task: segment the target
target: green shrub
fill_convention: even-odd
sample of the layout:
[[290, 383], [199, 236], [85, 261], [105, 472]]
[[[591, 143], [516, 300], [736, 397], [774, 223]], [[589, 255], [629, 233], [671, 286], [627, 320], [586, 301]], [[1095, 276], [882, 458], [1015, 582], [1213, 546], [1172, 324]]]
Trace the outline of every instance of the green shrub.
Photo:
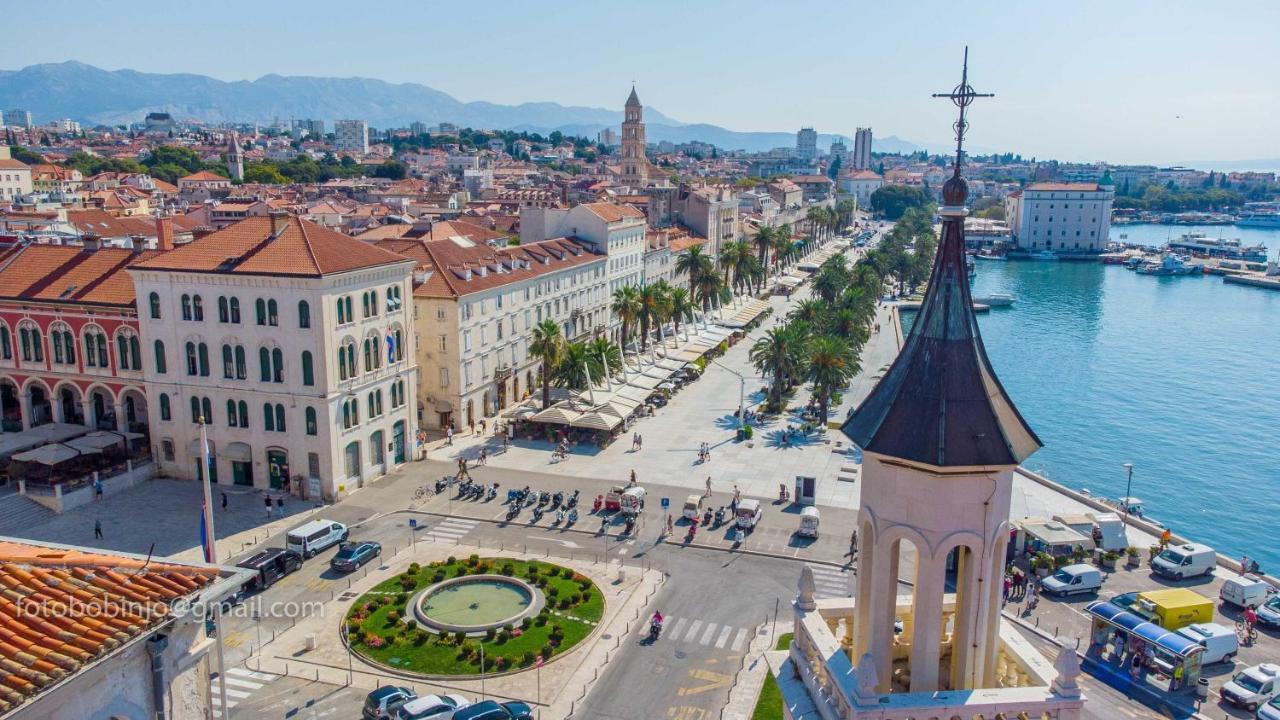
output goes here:
[[478, 554], [471, 554], [467, 560], [467, 564], [473, 566], [477, 565], [480, 559]]
[[502, 567], [500, 573], [505, 576], [512, 576], [514, 573], [514, 566], [510, 563], [505, 563]]
[[408, 572], [411, 574], [415, 575], [419, 573], [421, 569], [421, 564], [414, 562], [409, 565]]
[[581, 594], [581, 602], [585, 603], [589, 601], [592, 597], [592, 593], [590, 589], [584, 588]]
[[382, 595], [379, 600], [379, 604], [385, 606], [391, 604], [393, 600], [392, 596], [386, 595]]
[[559, 595], [559, 588], [554, 586], [547, 589], [546, 593], [549, 597], [554, 598]]
[[503, 629], [509, 633], [513, 631], [514, 628], [512, 623], [506, 623], [508, 624], [504, 624]]
[[408, 599], [408, 593], [402, 592], [397, 594], [395, 602], [398, 604], [405, 604]]
[[496, 636], [497, 632], [495, 628], [491, 627], [486, 630], [485, 638], [490, 641], [494, 640]]
[[504, 643], [508, 642], [511, 638], [511, 633], [508, 629], [503, 629], [498, 633], [497, 638], [498, 643]]
[[460, 577], [465, 576], [468, 572], [468, 567], [465, 565], [458, 565], [455, 571], [455, 576]]
[[570, 607], [571, 603], [568, 597], [559, 599], [557, 605], [560, 610], [564, 610]]
[[578, 593], [573, 593], [568, 596], [569, 603], [572, 605], [575, 605], [579, 603], [581, 599], [581, 595]]
[[446, 572], [442, 569], [437, 569], [432, 577], [432, 583], [438, 583], [444, 580], [446, 576]]
[[528, 617], [524, 617], [521, 622], [521, 628], [526, 631], [532, 624], [532, 618]]
[[531, 665], [534, 661], [535, 657], [533, 651], [525, 651], [522, 657], [522, 665]]
[[393, 623], [398, 621], [400, 617], [399, 611], [392, 610], [387, 613], [387, 621]]
[[540, 653], [544, 660], [549, 658], [553, 655], [554, 647], [550, 643], [546, 643], [541, 649]]
[[457, 563], [457, 559], [456, 557], [451, 555], [447, 558], [446, 562], [448, 565], [452, 565]]
[[462, 645], [466, 643], [466, 633], [463, 631], [457, 631], [453, 634], [453, 638], [456, 644]]
[[545, 610], [537, 616], [535, 620], [536, 625], [540, 627], [545, 626], [548, 621], [548, 616]]

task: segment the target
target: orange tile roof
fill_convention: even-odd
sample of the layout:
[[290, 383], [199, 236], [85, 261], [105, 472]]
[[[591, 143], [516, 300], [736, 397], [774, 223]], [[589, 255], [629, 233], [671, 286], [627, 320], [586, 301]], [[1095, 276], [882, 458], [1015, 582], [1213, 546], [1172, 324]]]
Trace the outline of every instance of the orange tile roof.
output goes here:
[[149, 217], [117, 217], [103, 210], [72, 210], [66, 212], [67, 222], [83, 233], [93, 233], [99, 236], [111, 238], [139, 235], [146, 237], [156, 237], [155, 221]]
[[217, 181], [230, 182], [229, 178], [224, 177], [208, 171], [201, 171], [179, 178], [178, 181], [180, 183], [184, 181], [199, 182]]
[[[418, 261], [420, 266], [433, 270], [428, 280], [415, 289], [415, 296], [454, 298], [605, 259], [603, 255], [596, 255], [571, 238], [558, 238], [523, 245], [494, 248], [482, 243], [460, 244], [449, 239], [440, 240], [402, 239], [379, 241], [378, 245]], [[485, 266], [485, 275], [480, 275], [478, 269]], [[467, 268], [472, 270], [470, 278], [466, 278]]]
[[610, 203], [599, 202], [597, 203], [586, 203], [581, 206], [607, 222], [617, 222], [629, 217], [644, 219], [644, 213], [629, 205], [621, 205]]
[[133, 308], [135, 299], [134, 285], [125, 268], [157, 255], [154, 250], [136, 254], [129, 249], [109, 248], [89, 250], [74, 246], [38, 245], [21, 247], [0, 270], [0, 298], [5, 299], [73, 304], [79, 303]]
[[1066, 191], [1089, 192], [1095, 192], [1099, 189], [1097, 183], [1066, 183], [1044, 182], [1030, 185], [1024, 189], [1031, 191]]
[[0, 713], [13, 710], [41, 691], [78, 672], [84, 666], [125, 644], [168, 619], [172, 603], [196, 592], [218, 578], [217, 569], [146, 561], [138, 558], [0, 540]]
[[30, 167], [20, 161], [9, 158], [0, 158], [0, 169], [21, 170], [25, 169], [29, 170]]
[[404, 257], [303, 219], [291, 216], [284, 219], [286, 227], [273, 236], [273, 217], [250, 217], [149, 260], [136, 264], [138, 269], [263, 275], [315, 277], [406, 261]]

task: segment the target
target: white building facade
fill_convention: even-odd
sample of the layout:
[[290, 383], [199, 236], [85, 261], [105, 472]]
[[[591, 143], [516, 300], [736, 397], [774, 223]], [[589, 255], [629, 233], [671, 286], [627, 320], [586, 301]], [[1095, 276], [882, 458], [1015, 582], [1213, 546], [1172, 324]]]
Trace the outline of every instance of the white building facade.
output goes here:
[[369, 149], [368, 130], [367, 122], [363, 120], [337, 120], [334, 126], [334, 147], [337, 152], [346, 152], [363, 155], [368, 153]]
[[1006, 200], [1006, 216], [1009, 220], [1014, 243], [1021, 249], [1033, 252], [1046, 250], [1062, 254], [1087, 254], [1103, 252], [1108, 241], [1112, 207], [1114, 200], [1114, 186], [1095, 183], [1036, 183], [1010, 195]]

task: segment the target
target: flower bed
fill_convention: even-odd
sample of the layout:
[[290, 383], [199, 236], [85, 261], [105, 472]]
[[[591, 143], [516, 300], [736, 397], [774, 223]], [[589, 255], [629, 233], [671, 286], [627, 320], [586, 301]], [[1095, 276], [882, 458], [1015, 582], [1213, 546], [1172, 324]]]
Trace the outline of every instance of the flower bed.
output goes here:
[[[405, 572], [378, 584], [354, 603], [344, 621], [350, 647], [367, 659], [398, 671], [434, 675], [462, 676], [510, 671], [532, 666], [539, 654], [545, 661], [562, 654], [587, 637], [603, 615], [603, 594], [589, 578], [563, 567], [549, 563], [474, 556], [464, 559], [455, 558], [422, 566], [415, 563]], [[449, 578], [493, 574], [517, 577], [541, 589], [547, 604], [536, 616], [525, 618], [521, 623], [491, 630], [482, 638], [468, 638], [459, 633], [439, 635], [416, 624], [408, 604], [420, 590]], [[481, 669], [481, 646], [483, 645], [484, 665]]]

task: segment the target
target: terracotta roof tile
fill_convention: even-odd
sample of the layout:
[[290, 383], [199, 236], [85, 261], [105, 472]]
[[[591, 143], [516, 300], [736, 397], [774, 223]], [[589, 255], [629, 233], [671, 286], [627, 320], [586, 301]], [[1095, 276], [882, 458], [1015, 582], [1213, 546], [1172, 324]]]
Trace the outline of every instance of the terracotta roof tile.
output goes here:
[[1099, 189], [1097, 183], [1066, 183], [1044, 182], [1030, 185], [1025, 188], [1028, 191], [1062, 191], [1085, 192], [1095, 192]]
[[229, 178], [224, 177], [208, 171], [201, 171], [179, 178], [178, 181], [180, 183], [184, 181], [193, 182], [209, 182], [213, 181], [230, 182]]
[[405, 257], [296, 217], [285, 218], [285, 228], [273, 236], [273, 217], [250, 217], [150, 260], [136, 264], [138, 269], [316, 277], [405, 261]]
[[617, 222], [629, 217], [643, 219], [645, 214], [630, 205], [621, 205], [610, 203], [599, 202], [582, 204], [583, 207], [607, 222]]
[[415, 295], [421, 297], [456, 297], [473, 293], [602, 260], [604, 256], [596, 255], [572, 238], [559, 238], [521, 245], [495, 248], [459, 237], [460, 242], [450, 239], [437, 240], [403, 239], [378, 241], [379, 246], [416, 260], [432, 272], [426, 281], [415, 288]]
[[0, 298], [63, 303], [79, 303], [134, 307], [135, 295], [132, 281], [124, 269], [159, 254], [155, 250], [136, 254], [130, 250], [119, 248], [88, 250], [76, 246], [30, 245], [19, 249], [0, 271]]

